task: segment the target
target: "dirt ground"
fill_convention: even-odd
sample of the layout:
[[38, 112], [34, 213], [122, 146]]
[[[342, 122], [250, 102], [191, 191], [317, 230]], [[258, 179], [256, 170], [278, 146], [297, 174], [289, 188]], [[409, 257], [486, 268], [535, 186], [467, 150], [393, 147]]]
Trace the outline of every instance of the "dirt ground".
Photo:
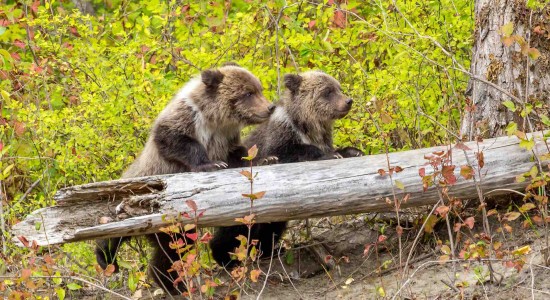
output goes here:
[[[543, 252], [548, 251], [543, 227], [522, 228], [520, 219], [510, 223], [514, 231], [504, 234], [498, 232], [499, 222], [492, 224], [495, 241], [502, 242], [502, 248], [512, 250], [527, 246], [531, 247], [529, 253], [524, 257], [525, 263], [521, 271], [505, 266], [502, 261], [497, 260], [490, 262], [496, 277], [495, 284], [489, 278], [488, 261], [465, 260], [440, 262], [439, 257], [443, 254], [436, 246], [436, 240], [448, 240], [447, 229], [444, 222], [434, 227], [433, 233], [421, 235], [406, 270], [399, 269], [399, 243], [394, 229], [396, 220], [393, 214], [370, 214], [351, 217], [325, 218], [309, 221], [309, 227], [304, 221], [291, 223], [292, 227], [285, 239], [286, 243], [295, 245], [287, 250], [261, 262], [260, 269], [270, 277], [261, 276], [259, 282], [248, 286], [242, 292], [241, 299], [434, 299], [550, 299], [550, 268], [544, 265]], [[419, 225], [413, 221], [426, 211], [402, 213], [401, 217], [403, 230], [401, 261], [405, 262], [413, 241], [417, 234]], [[135, 299], [170, 299], [169, 296], [153, 295], [161, 291], [154, 288], [139, 290], [131, 296], [128, 290], [118, 290], [117, 292]], [[85, 288], [77, 298], [82, 299], [116, 299], [117, 297], [93, 288]], [[364, 256], [365, 245], [375, 243], [381, 234], [388, 238], [377, 247], [372, 247], [368, 255]], [[332, 255], [332, 269], [327, 270], [321, 262], [326, 255]], [[481, 220], [476, 220], [476, 226], [468, 235], [473, 236], [481, 230]], [[227, 282], [232, 281], [223, 270], [215, 276]], [[223, 299], [224, 293], [222, 288], [218, 288], [216, 299]]]

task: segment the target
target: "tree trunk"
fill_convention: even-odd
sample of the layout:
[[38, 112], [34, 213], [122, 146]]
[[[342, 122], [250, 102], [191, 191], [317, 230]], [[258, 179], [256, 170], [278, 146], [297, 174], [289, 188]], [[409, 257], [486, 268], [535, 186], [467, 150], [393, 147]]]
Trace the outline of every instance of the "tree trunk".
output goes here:
[[81, 11], [82, 14], [87, 15], [95, 15], [95, 11], [92, 5], [91, 1], [87, 0], [72, 0], [73, 3], [78, 10]]
[[[473, 53], [470, 70], [472, 74], [493, 83], [513, 96], [507, 95], [486, 83], [472, 79], [470, 80], [467, 93], [475, 107], [467, 109], [462, 121], [461, 128], [462, 135], [472, 140], [475, 135], [480, 135], [486, 138], [499, 136], [503, 135], [505, 127], [512, 121], [517, 122], [519, 130], [526, 132], [540, 130], [539, 116], [548, 114], [550, 99], [550, 5], [532, 11], [526, 7], [526, 1], [510, 0], [477, 0], [475, 6], [476, 28], [475, 28]], [[520, 115], [521, 109], [527, 104], [533, 104], [540, 102], [544, 105], [529, 116], [530, 121]], [[509, 33], [509, 46], [505, 45], [506, 30], [502, 30], [503, 26], [513, 24], [513, 31]], [[508, 100], [513, 101], [518, 109], [514, 113], [501, 104]], [[536, 55], [537, 50], [541, 54], [537, 59], [533, 59]], [[530, 59], [529, 52], [534, 56]]]
[[[168, 224], [170, 219], [185, 211], [192, 215], [185, 200], [193, 199], [202, 215], [197, 222], [202, 226], [219, 226], [236, 224], [235, 218], [241, 218], [249, 214], [249, 201], [241, 195], [250, 191], [249, 181], [239, 174], [240, 168], [208, 173], [186, 173], [102, 182], [61, 189], [55, 196], [58, 205], [35, 211], [13, 227], [12, 232], [15, 242], [22, 235], [29, 241], [35, 240], [39, 245], [53, 244], [90, 239], [151, 233]], [[443, 146], [388, 154], [392, 168], [399, 165], [404, 171], [393, 174], [393, 185], [388, 175], [381, 176], [378, 169], [387, 169], [386, 154], [346, 159], [277, 165], [253, 168], [258, 175], [254, 183], [254, 192], [266, 191], [265, 197], [254, 202], [254, 211], [258, 222], [266, 222], [381, 211], [395, 211], [393, 204], [393, 192], [401, 200], [407, 193], [410, 197], [401, 207], [410, 207], [434, 204], [440, 199], [434, 186], [424, 192], [422, 180], [419, 176], [419, 170], [424, 167], [426, 175], [433, 174], [433, 169], [427, 165], [426, 155], [448, 149]], [[501, 189], [523, 190], [528, 182], [516, 182], [515, 176], [531, 169], [534, 164], [531, 152], [519, 147], [517, 137], [513, 136], [486, 140], [479, 145], [484, 154], [482, 189], [485, 193], [498, 188], [494, 195], [510, 192]], [[449, 195], [464, 199], [477, 197], [477, 191], [473, 180], [465, 180], [460, 175], [460, 166], [472, 164], [477, 167], [475, 150], [464, 151], [455, 148], [452, 152], [452, 164], [456, 166], [453, 173], [459, 180], [449, 188]], [[536, 150], [540, 153], [548, 153], [545, 142], [541, 141], [542, 133], [537, 133]], [[180, 217], [182, 224], [193, 222], [190, 218]], [[470, 149], [479, 149], [474, 141], [467, 144]], [[107, 218], [118, 221], [105, 224], [101, 220]], [[546, 161], [550, 161], [550, 156], [546, 156]]]

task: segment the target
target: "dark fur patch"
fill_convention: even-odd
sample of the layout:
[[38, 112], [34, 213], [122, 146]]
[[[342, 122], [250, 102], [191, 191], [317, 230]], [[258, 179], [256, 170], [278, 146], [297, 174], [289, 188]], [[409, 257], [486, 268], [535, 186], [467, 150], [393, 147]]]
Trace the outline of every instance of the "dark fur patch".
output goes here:
[[303, 80], [301, 76], [296, 74], [285, 74], [284, 76], [284, 80], [285, 86], [287, 89], [293, 93], [297, 93]]
[[208, 87], [211, 88], [216, 88], [222, 82], [224, 77], [223, 73], [218, 70], [209, 69], [202, 72], [201, 75], [202, 82]]

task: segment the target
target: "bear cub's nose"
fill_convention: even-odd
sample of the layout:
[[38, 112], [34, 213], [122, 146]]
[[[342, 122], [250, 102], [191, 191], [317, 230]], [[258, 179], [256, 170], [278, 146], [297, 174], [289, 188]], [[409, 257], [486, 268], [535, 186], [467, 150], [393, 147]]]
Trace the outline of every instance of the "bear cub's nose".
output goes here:
[[269, 114], [270, 113], [272, 113], [275, 109], [276, 106], [272, 104], [271, 103], [268, 107]]
[[353, 103], [353, 99], [349, 98], [351, 99], [348, 99], [346, 100], [346, 104], [351, 106]]

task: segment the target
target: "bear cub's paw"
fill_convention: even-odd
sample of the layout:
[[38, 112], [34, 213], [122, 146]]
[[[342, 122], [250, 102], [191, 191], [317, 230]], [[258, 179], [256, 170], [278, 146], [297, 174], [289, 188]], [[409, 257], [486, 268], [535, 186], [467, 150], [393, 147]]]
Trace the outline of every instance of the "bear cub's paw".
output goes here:
[[222, 161], [216, 161], [218, 162], [214, 162], [197, 166], [191, 170], [194, 172], [208, 172], [215, 171], [228, 168], [228, 164]]
[[345, 148], [337, 150], [337, 153], [343, 158], [357, 157], [364, 156], [364, 153], [360, 150], [354, 147], [345, 147]]
[[269, 156], [267, 157], [262, 159], [258, 161], [258, 166], [266, 165], [270, 165], [277, 164], [279, 160], [280, 159], [276, 156]]

